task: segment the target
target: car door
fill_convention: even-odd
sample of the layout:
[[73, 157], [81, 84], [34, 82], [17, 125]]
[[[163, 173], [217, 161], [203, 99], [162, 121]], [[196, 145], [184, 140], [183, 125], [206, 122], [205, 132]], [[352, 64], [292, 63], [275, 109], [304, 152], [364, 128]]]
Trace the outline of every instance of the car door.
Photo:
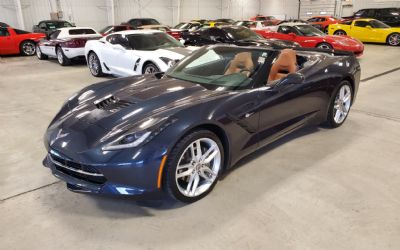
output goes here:
[[122, 36], [119, 34], [112, 34], [106, 37], [106, 41], [101, 51], [103, 63], [105, 63], [108, 68], [115, 74], [123, 76], [128, 76], [134, 74], [134, 65], [138, 57], [134, 55], [133, 51], [131, 49], [127, 49], [122, 43]]
[[282, 25], [278, 27], [277, 33], [276, 33], [274, 38], [283, 40], [294, 41], [296, 38], [296, 31], [290, 26]]
[[8, 54], [12, 53], [14, 45], [13, 42], [11, 35], [8, 29], [9, 28], [0, 27], [0, 54]]
[[320, 96], [325, 96], [324, 90], [320, 88], [313, 82], [306, 82], [301, 72], [297, 72], [288, 75], [281, 79], [271, 86], [264, 86], [259, 88], [260, 112], [259, 135], [259, 146], [261, 147], [303, 126], [313, 119], [324, 106], [325, 100]]
[[351, 35], [359, 39], [364, 42], [372, 42], [376, 41], [376, 35], [377, 37], [376, 31], [371, 25], [368, 21], [358, 20], [357, 20], [353, 22], [353, 24], [351, 28], [352, 30]]
[[54, 57], [56, 56], [56, 52], [55, 47], [57, 43], [56, 40], [61, 31], [59, 30], [55, 30], [57, 31], [52, 32], [47, 38], [40, 42], [40, 49], [43, 54]]

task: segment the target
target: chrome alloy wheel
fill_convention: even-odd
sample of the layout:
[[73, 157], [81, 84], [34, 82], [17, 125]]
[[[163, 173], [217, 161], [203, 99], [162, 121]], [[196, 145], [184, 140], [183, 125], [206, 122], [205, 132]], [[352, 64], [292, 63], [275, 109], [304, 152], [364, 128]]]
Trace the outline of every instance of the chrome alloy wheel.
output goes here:
[[63, 64], [64, 58], [63, 59], [62, 49], [60, 48], [58, 49], [57, 50], [57, 58], [59, 63], [62, 64]]
[[39, 45], [37, 45], [36, 48], [36, 54], [38, 58], [41, 58], [42, 53], [41, 52]]
[[334, 120], [337, 124], [341, 124], [344, 121], [348, 114], [350, 109], [352, 95], [350, 86], [346, 85], [343, 85], [338, 92], [335, 99], [334, 106]]
[[152, 74], [158, 72], [158, 69], [154, 67], [156, 66], [151, 65], [147, 65], [149, 66], [146, 66], [144, 73], [145, 74]]
[[89, 68], [90, 70], [93, 75], [98, 75], [99, 71], [99, 66], [100, 68], [99, 62], [95, 54], [93, 53], [92, 52], [89, 56], [88, 60]]
[[332, 48], [327, 44], [324, 43], [319, 45], [318, 44], [317, 48], [330, 50]]
[[400, 34], [399, 34], [395, 33], [397, 34], [393, 34], [389, 36], [388, 41], [390, 45], [395, 46], [396, 46], [400, 44]]
[[34, 55], [36, 51], [35, 44], [34, 44], [31, 42], [27, 42], [22, 45], [22, 49], [24, 53], [24, 54], [29, 56]]
[[195, 197], [200, 195], [210, 189], [210, 188], [216, 180], [221, 167], [221, 153], [218, 144], [213, 140], [209, 138], [200, 138], [190, 144], [183, 152], [178, 162], [175, 175], [176, 184], [181, 194], [188, 197]]

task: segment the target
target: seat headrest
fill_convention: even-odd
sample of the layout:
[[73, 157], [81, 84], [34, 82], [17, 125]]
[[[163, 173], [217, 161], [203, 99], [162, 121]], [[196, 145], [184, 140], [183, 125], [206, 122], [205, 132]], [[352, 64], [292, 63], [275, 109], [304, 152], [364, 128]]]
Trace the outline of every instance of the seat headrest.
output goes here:
[[224, 75], [227, 75], [236, 73], [240, 73], [241, 71], [248, 76], [249, 76], [251, 72], [254, 68], [254, 65], [251, 52], [241, 52], [237, 54], [236, 54], [234, 58], [230, 61], [229, 66]]
[[269, 76], [268, 81], [272, 81], [280, 79], [286, 76], [287, 74], [296, 72], [297, 68], [296, 57], [296, 52], [292, 49], [283, 49], [272, 66], [270, 72]]

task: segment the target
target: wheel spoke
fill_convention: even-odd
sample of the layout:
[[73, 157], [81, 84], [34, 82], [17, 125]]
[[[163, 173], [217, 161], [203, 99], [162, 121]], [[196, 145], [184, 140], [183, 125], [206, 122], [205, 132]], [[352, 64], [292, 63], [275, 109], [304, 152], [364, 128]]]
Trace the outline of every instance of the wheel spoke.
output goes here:
[[345, 94], [345, 90], [343, 87], [340, 89], [339, 96], [340, 100], [343, 100]]
[[194, 196], [196, 191], [199, 184], [200, 178], [198, 174], [195, 174], [195, 175], [192, 187], [191, 195], [193, 195]]
[[202, 153], [201, 148], [200, 140], [197, 140], [195, 144], [196, 150], [196, 160], [199, 161], [200, 161], [201, 157], [202, 157]]
[[350, 100], [351, 94], [350, 92], [347, 92], [343, 99], [343, 102], [348, 102], [346, 101]]
[[211, 169], [207, 167], [203, 167], [200, 172], [200, 176], [204, 178], [206, 180], [210, 182], [214, 181], [213, 180], [213, 176], [214, 178], [215, 174]]
[[186, 192], [188, 195], [190, 191], [193, 183], [194, 181], [195, 174], [192, 174], [189, 179], [186, 189]]
[[339, 122], [339, 120], [341, 116], [342, 111], [341, 110], [337, 110], [335, 115], [334, 119], [338, 124]]
[[193, 173], [193, 169], [189, 169], [187, 170], [177, 174], [176, 177], [176, 178], [180, 178], [185, 177], [192, 174]]
[[218, 150], [214, 150], [204, 161], [203, 163], [207, 164], [210, 163], [219, 152]]
[[191, 164], [185, 164], [183, 165], [179, 165], [177, 166], [177, 170], [179, 170], [187, 168], [193, 168], [193, 165]]

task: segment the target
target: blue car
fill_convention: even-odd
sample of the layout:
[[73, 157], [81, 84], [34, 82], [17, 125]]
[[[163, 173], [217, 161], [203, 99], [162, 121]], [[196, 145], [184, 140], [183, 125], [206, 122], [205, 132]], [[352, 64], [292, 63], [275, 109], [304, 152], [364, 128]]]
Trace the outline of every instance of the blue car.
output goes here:
[[311, 51], [303, 49], [274, 49], [267, 47], [241, 47], [229, 45], [214, 45], [202, 48], [179, 62], [166, 72], [111, 80], [91, 85], [81, 90], [66, 101], [47, 129], [44, 140], [48, 153], [43, 162], [56, 177], [66, 182], [69, 189], [76, 192], [125, 195], [158, 199], [167, 195], [179, 201], [190, 203], [203, 198], [213, 189], [221, 175], [243, 157], [281, 137], [305, 126], [324, 123], [333, 128], [341, 126], [346, 119], [357, 92], [360, 76], [360, 65], [351, 53]]

